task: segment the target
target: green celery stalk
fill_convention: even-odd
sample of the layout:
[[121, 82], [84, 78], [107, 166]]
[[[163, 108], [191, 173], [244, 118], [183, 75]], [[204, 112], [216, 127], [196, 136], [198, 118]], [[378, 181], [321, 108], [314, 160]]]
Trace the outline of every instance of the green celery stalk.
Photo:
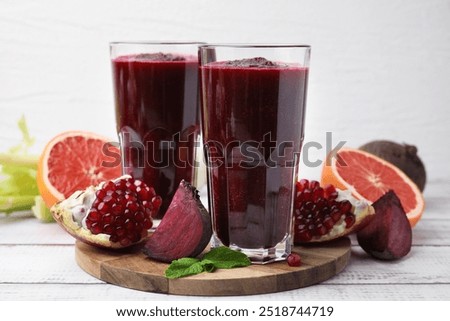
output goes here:
[[20, 166], [29, 168], [33, 169], [37, 169], [37, 165], [39, 156], [33, 155], [22, 155], [7, 153], [0, 153], [0, 165], [7, 165]]
[[0, 196], [0, 213], [3, 212], [7, 214], [11, 213], [12, 212], [26, 210], [30, 210], [31, 208], [35, 203], [35, 195], [27, 195], [23, 196]]

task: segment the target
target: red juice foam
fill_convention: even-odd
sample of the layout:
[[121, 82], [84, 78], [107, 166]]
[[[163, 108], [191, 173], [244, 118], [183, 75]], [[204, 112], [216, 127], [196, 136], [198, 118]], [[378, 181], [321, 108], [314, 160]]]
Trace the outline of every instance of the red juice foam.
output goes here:
[[166, 210], [181, 179], [193, 183], [194, 175], [194, 148], [199, 132], [198, 97], [198, 61], [196, 56], [186, 56], [168, 53], [151, 53], [121, 56], [112, 60], [113, 78], [115, 97], [117, 131], [120, 139], [124, 173], [129, 174], [136, 178], [142, 179], [148, 184], [155, 187], [156, 192], [164, 199], [160, 211], [160, 217]]
[[209, 63], [201, 67], [203, 94], [203, 132], [208, 169], [208, 182], [210, 190], [210, 208], [212, 212], [215, 235], [223, 245], [250, 249], [265, 248], [272, 248], [285, 239], [291, 225], [294, 180], [298, 169], [299, 158], [303, 137], [303, 126], [308, 74], [308, 69], [300, 66], [269, 61], [263, 58], [250, 58], [241, 60]]

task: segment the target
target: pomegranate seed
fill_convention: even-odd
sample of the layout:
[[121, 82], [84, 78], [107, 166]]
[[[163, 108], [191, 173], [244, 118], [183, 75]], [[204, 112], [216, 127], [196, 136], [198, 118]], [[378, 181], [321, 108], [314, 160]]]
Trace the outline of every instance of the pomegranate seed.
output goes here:
[[302, 179], [296, 184], [297, 186], [297, 190], [303, 191], [305, 189], [309, 187], [309, 181], [306, 179]]
[[92, 227], [92, 223], [93, 223], [89, 218], [87, 219], [86, 220], [86, 227], [90, 230]]
[[144, 207], [144, 208], [152, 210], [153, 208], [153, 204], [149, 201], [143, 201], [142, 204]]
[[122, 227], [117, 227], [115, 231], [115, 233], [119, 238], [124, 235], [125, 235], [125, 229]]
[[308, 229], [302, 229], [296, 233], [296, 237], [302, 242], [307, 242], [311, 240], [313, 235], [312, 234]]
[[126, 183], [125, 180], [119, 180], [119, 181], [115, 183], [117, 189], [120, 190], [124, 190], [125, 188]]
[[101, 216], [100, 215], [98, 211], [94, 209], [93, 211], [92, 209], [88, 215], [88, 219], [92, 222], [97, 222], [99, 221]]
[[330, 195], [334, 194], [335, 192], [337, 196], [336, 190], [334, 186], [330, 184], [328, 184], [323, 188], [324, 190], [324, 195], [326, 198], [330, 198]]
[[135, 212], [139, 210], [139, 204], [135, 203], [137, 202], [128, 201], [126, 205], [127, 209], [128, 209], [133, 212]]
[[148, 235], [147, 230], [151, 228], [153, 224], [152, 218], [159, 209], [163, 200], [156, 194], [153, 188], [146, 185], [143, 181], [130, 178], [126, 178], [114, 182], [110, 181], [104, 184], [96, 193], [96, 197], [87, 216], [86, 223], [86, 227], [94, 234], [104, 233], [109, 235], [109, 240], [115, 243], [119, 242], [123, 246], [127, 246], [140, 240]]
[[134, 214], [134, 218], [136, 222], [143, 222], [146, 217], [145, 216], [143, 212], [139, 211]]
[[105, 214], [109, 212], [109, 208], [110, 209], [108, 204], [103, 202], [99, 202], [101, 203], [97, 206], [97, 210], [102, 214]]
[[288, 255], [287, 260], [288, 265], [292, 267], [297, 267], [301, 266], [301, 258], [299, 254], [294, 252], [292, 252], [292, 253]]
[[335, 223], [339, 221], [342, 215], [342, 214], [339, 209], [335, 208], [337, 209], [332, 210], [331, 213], [331, 217]]
[[123, 246], [125, 247], [130, 245], [131, 244], [131, 240], [128, 238], [122, 238], [124, 239], [120, 239], [119, 243]]
[[315, 234], [315, 235], [320, 236], [321, 236], [325, 235], [328, 231], [326, 227], [321, 223], [318, 223], [315, 228], [314, 230]]
[[348, 201], [347, 200], [343, 201], [340, 205], [340, 210], [342, 213], [346, 213], [350, 211], [351, 211], [352, 207], [352, 204]]
[[136, 223], [136, 224], [135, 228], [136, 234], [140, 234], [141, 233], [143, 229], [143, 225], [140, 223]]
[[317, 200], [316, 205], [318, 209], [321, 209], [324, 208], [327, 204], [328, 206], [328, 202], [323, 198], [321, 198]]
[[152, 198], [152, 204], [154, 208], [158, 208], [159, 210], [159, 206], [160, 207], [162, 203], [162, 199], [161, 197], [157, 195]]
[[133, 212], [128, 209], [127, 208], [124, 212], [123, 216], [127, 219], [132, 219], [134, 217], [135, 213], [136, 212]]
[[301, 194], [299, 199], [303, 202], [306, 202], [311, 200], [312, 193], [310, 189], [305, 189], [302, 194]]
[[145, 200], [143, 201], [150, 199], [150, 194], [148, 189], [139, 187], [136, 190], [137, 193], [140, 199], [141, 200]]
[[111, 234], [114, 230], [113, 226], [109, 224], [105, 224], [103, 227], [103, 233], [107, 234]]
[[112, 194], [115, 192], [111, 191], [111, 193], [105, 196], [105, 197], [101, 200], [105, 203], [109, 204], [113, 199]]
[[312, 200], [313, 202], [317, 202], [319, 199], [323, 198], [324, 194], [324, 190], [321, 188], [318, 188], [314, 189], [314, 190], [312, 194]]
[[332, 192], [334, 193], [329, 194], [328, 198], [332, 200], [334, 200], [338, 197], [338, 193], [336, 192]]
[[309, 188], [312, 190], [316, 190], [314, 189], [320, 188], [320, 183], [318, 181], [312, 180], [309, 185]]
[[105, 214], [102, 218], [102, 223], [105, 224], [109, 224], [113, 221], [113, 217], [112, 215], [108, 213], [109, 214]]
[[121, 206], [123, 205], [119, 203], [117, 204], [113, 204], [111, 208], [111, 213], [115, 215], [118, 215], [124, 212], [124, 206]]
[[96, 198], [102, 200], [106, 195], [106, 191], [102, 189], [98, 190], [95, 194], [96, 194]]
[[349, 228], [354, 225], [354, 224], [356, 220], [355, 215], [351, 214], [352, 213], [348, 213], [345, 215], [345, 219], [344, 219], [346, 224], [346, 228]]
[[114, 243], [118, 242], [119, 239], [117, 235], [115, 234], [111, 234], [110, 238], [109, 239], [110, 241]]
[[103, 187], [102, 189], [106, 191], [106, 192], [109, 191], [114, 191], [115, 187], [115, 185], [112, 181], [108, 181]]
[[102, 233], [102, 226], [100, 224], [96, 223], [92, 223], [91, 230], [92, 233], [94, 234], [98, 234]]
[[149, 198], [152, 198], [157, 195], [153, 187], [149, 187]]
[[332, 220], [331, 216], [326, 216], [323, 221], [323, 225], [327, 228], [328, 231], [332, 229], [335, 223], [333, 219]]
[[135, 228], [135, 222], [131, 221], [133, 220], [127, 219], [124, 226], [127, 231], [133, 231]]
[[124, 225], [126, 220], [125, 216], [121, 215], [120, 216], [116, 216], [114, 221], [114, 225], [117, 226], [122, 226]]
[[143, 224], [144, 228], [148, 230], [149, 229], [153, 226], [152, 220], [150, 219], [145, 219], [143, 222]]

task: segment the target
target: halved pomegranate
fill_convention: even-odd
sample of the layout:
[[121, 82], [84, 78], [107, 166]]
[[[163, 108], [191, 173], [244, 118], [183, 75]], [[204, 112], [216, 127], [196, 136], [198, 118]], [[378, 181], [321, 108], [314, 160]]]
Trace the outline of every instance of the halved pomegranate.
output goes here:
[[337, 189], [332, 185], [321, 187], [318, 181], [303, 179], [296, 183], [296, 192], [294, 204], [294, 243], [298, 244], [312, 242], [320, 242], [332, 240], [349, 234], [357, 231], [368, 224], [374, 216], [375, 211], [372, 206], [363, 200], [357, 200], [352, 196], [350, 191], [345, 191]]
[[97, 186], [91, 186], [84, 190], [76, 192], [66, 199], [54, 205], [51, 209], [52, 214], [55, 219], [66, 231], [79, 240], [92, 245], [107, 248], [124, 248], [141, 242], [147, 239], [149, 230], [153, 224], [152, 218], [156, 215], [162, 202], [161, 197], [155, 194], [155, 190], [141, 181], [126, 175], [111, 181], [103, 182]]

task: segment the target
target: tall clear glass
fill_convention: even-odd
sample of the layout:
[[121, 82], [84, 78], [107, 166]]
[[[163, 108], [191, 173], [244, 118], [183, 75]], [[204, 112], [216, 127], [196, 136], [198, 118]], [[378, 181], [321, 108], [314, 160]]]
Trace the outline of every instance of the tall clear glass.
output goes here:
[[213, 220], [213, 247], [224, 245], [243, 252], [249, 256], [253, 263], [265, 263], [285, 259], [291, 250], [294, 193], [303, 138], [305, 109], [309, 67], [310, 47], [305, 45], [210, 45], [200, 46], [201, 103], [203, 139], [208, 176], [209, 207]]
[[121, 148], [123, 173], [143, 180], [154, 188], [163, 200], [160, 211], [159, 218], [164, 214], [182, 178], [195, 185], [195, 148], [200, 132], [200, 122], [198, 98], [198, 42], [180, 43], [115, 42], [110, 44], [116, 116], [116, 125]]

